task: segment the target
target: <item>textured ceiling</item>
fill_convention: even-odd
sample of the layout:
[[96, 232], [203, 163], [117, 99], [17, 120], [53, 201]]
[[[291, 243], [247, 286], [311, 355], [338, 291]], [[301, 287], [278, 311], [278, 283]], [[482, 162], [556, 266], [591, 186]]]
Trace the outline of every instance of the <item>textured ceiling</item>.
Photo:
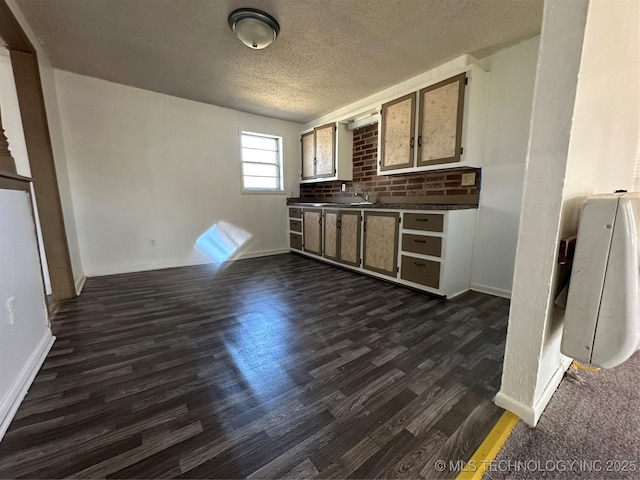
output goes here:
[[[536, 35], [540, 30], [543, 0], [18, 0], [18, 4], [56, 67], [64, 70], [180, 97], [283, 119], [305, 122], [467, 53], [487, 54], [499, 48]], [[281, 34], [274, 44], [264, 50], [255, 51], [246, 47], [234, 37], [227, 25], [228, 13], [239, 7], [261, 8], [275, 16], [281, 25]]]

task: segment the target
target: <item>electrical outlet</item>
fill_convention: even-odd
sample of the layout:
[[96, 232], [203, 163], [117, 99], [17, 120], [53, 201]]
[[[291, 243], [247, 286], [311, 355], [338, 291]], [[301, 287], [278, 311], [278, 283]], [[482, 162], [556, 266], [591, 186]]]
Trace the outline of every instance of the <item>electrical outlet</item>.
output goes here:
[[468, 173], [463, 173], [462, 176], [461, 182], [461, 186], [474, 186], [476, 181], [476, 173], [474, 172], [470, 172]]
[[341, 186], [342, 192], [345, 192], [346, 190], [346, 184], [343, 183]]
[[154, 239], [150, 239], [149, 243], [150, 247], [155, 247], [156, 245], [156, 240]]
[[6, 301], [6, 305], [8, 313], [9, 318], [9, 322], [12, 326], [15, 322], [16, 312], [15, 300], [15, 296], [10, 296]]

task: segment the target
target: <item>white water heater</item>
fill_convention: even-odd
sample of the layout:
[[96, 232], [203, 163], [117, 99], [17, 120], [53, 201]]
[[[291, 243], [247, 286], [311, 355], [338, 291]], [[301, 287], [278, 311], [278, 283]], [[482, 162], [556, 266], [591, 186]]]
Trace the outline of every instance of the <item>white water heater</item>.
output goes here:
[[561, 349], [562, 353], [581, 362], [605, 368], [612, 368], [626, 361], [640, 346], [640, 193], [596, 194], [585, 201], [581, 214], [567, 300]]

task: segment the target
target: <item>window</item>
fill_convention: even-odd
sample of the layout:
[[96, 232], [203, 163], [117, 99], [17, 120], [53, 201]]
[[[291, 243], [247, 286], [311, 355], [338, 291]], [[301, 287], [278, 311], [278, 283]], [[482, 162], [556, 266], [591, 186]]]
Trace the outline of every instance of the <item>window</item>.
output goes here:
[[282, 167], [282, 138], [273, 136], [246, 132], [242, 132], [241, 138], [242, 171], [243, 191], [268, 192], [283, 192]]

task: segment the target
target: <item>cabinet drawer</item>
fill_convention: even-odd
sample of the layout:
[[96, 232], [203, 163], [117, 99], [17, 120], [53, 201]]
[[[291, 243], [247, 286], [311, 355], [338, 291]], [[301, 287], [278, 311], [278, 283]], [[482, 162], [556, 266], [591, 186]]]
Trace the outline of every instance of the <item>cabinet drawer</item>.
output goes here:
[[410, 252], [439, 257], [441, 256], [442, 246], [442, 238], [430, 236], [410, 234], [404, 233], [402, 236], [402, 250]]
[[291, 231], [300, 232], [302, 232], [302, 222], [299, 220], [289, 220], [289, 227]]
[[302, 209], [300, 208], [289, 208], [289, 217], [292, 218], [302, 218]]
[[302, 250], [302, 236], [297, 234], [291, 233], [290, 234], [290, 247], [294, 249], [301, 250]]
[[401, 262], [401, 278], [405, 280], [421, 284], [432, 288], [439, 289], [440, 269], [440, 262], [422, 259], [410, 256], [403, 255]]
[[404, 213], [404, 229], [411, 229], [428, 231], [439, 232], [443, 232], [444, 220], [444, 214], [430, 214]]

